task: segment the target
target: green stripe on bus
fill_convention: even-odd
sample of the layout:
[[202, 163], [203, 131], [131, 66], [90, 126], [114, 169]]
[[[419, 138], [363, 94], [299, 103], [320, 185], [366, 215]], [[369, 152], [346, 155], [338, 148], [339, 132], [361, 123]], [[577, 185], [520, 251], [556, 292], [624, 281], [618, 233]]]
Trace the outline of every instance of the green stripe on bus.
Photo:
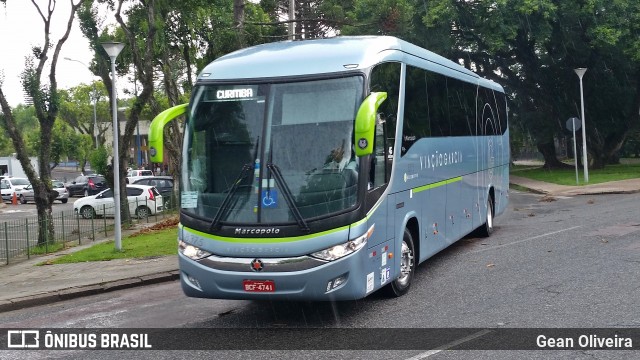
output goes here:
[[292, 242], [311, 239], [317, 237], [349, 229], [350, 225], [346, 225], [338, 228], [312, 234], [294, 237], [272, 238], [237, 238], [217, 236], [215, 235], [184, 227], [184, 230], [206, 238], [218, 241], [234, 243], [258, 243], [263, 244]]
[[460, 181], [462, 181], [462, 176], [458, 177], [430, 184], [418, 187], [413, 189], [413, 192], [416, 193], [430, 189], [436, 188], [447, 184], [454, 183]]

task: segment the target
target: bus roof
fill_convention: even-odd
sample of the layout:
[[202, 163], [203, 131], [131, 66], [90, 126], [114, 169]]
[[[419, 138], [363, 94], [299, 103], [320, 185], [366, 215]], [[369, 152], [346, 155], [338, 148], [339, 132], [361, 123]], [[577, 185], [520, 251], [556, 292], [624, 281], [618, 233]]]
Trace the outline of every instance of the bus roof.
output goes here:
[[[197, 80], [232, 80], [253, 79], [335, 73], [358, 69], [363, 69], [385, 60], [401, 60], [403, 55], [410, 54], [424, 61], [441, 65], [451, 70], [479, 79], [478, 75], [448, 59], [400, 39], [389, 36], [341, 36], [332, 38], [298, 41], [286, 41], [263, 44], [238, 50], [217, 59], [205, 67], [199, 75]], [[501, 89], [498, 84], [482, 79], [483, 86]]]

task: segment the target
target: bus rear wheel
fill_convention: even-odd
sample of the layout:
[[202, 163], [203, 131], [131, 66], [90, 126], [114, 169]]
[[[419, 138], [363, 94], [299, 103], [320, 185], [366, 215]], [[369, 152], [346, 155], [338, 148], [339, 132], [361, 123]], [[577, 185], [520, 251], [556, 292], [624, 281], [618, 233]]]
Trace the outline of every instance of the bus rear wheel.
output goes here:
[[415, 271], [415, 252], [413, 236], [408, 228], [405, 228], [403, 237], [400, 263], [400, 276], [393, 281], [384, 288], [386, 295], [393, 297], [398, 297], [407, 293], [410, 287]]
[[494, 229], [493, 225], [494, 217], [494, 211], [493, 200], [491, 196], [489, 196], [487, 202], [487, 209], [485, 223], [478, 228], [478, 235], [482, 237], [488, 237], [492, 234]]

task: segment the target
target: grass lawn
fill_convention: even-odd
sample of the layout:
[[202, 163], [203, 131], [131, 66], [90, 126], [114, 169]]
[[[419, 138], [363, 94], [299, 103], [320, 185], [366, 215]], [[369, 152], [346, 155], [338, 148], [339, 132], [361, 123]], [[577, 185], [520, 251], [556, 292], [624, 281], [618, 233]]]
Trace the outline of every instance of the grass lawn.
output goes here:
[[[557, 170], [547, 170], [538, 166], [520, 165], [516, 165], [511, 167], [511, 174], [515, 176], [519, 176], [547, 182], [564, 185], [576, 185], [576, 177], [574, 168]], [[617, 165], [608, 165], [603, 169], [589, 169], [589, 184], [593, 184], [635, 178], [640, 178], [640, 163], [625, 163]], [[584, 185], [583, 178], [583, 168], [579, 166], [578, 173], [578, 177], [580, 185]]]
[[97, 244], [93, 246], [55, 259], [45, 263], [47, 264], [54, 264], [73, 263], [91, 261], [106, 261], [114, 259], [137, 258], [141, 258], [171, 255], [177, 254], [177, 227], [170, 228], [133, 235], [122, 239], [122, 251], [116, 251], [114, 241]]

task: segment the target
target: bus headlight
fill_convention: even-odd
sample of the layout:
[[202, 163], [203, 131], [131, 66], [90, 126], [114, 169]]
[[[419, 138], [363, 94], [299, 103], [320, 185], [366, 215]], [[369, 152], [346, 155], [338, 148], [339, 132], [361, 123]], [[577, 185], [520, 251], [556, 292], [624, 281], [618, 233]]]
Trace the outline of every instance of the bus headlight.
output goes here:
[[359, 237], [342, 244], [336, 245], [326, 249], [316, 252], [312, 253], [311, 256], [324, 260], [333, 261], [341, 258], [357, 251], [364, 247], [368, 240], [372, 234], [374, 229], [374, 225], [372, 225], [366, 233]]
[[181, 240], [179, 242], [179, 252], [185, 256], [193, 260], [197, 260], [213, 255], [209, 252], [201, 249], [195, 246], [189, 244]]

